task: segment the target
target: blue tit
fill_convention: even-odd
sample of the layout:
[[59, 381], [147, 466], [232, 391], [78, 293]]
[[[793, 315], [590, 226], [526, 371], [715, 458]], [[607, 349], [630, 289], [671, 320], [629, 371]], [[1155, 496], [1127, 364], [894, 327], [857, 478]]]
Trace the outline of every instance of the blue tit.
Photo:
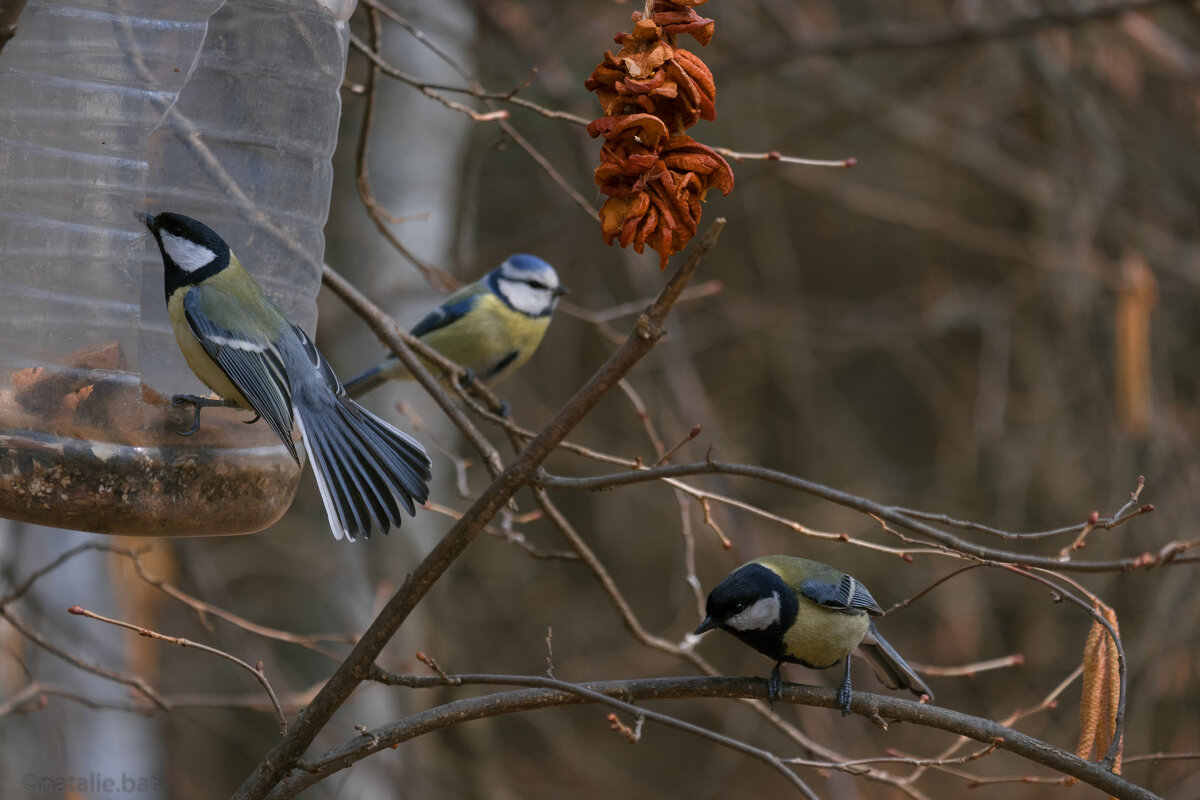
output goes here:
[[198, 430], [201, 407], [225, 405], [245, 408], [265, 420], [299, 463], [292, 429], [297, 429], [310, 459], [334, 537], [354, 541], [359, 534], [369, 538], [373, 525], [384, 533], [402, 523], [397, 499], [410, 516], [427, 498], [431, 462], [420, 443], [350, 400], [341, 383], [303, 330], [288, 320], [243, 267], [228, 245], [206, 225], [183, 215], [162, 212], [156, 216], [138, 215], [154, 236], [163, 258], [166, 302], [176, 339], [191, 370], [223, 400], [176, 395], [173, 404], [190, 403], [195, 406], [194, 424], [188, 435]]
[[850, 654], [859, 647], [881, 683], [892, 689], [904, 688], [932, 700], [933, 694], [917, 674], [878, 632], [870, 617], [884, 613], [865, 586], [852, 577], [822, 563], [795, 557], [776, 555], [756, 559], [736, 569], [711, 591], [706, 602], [706, 617], [695, 631], [697, 635], [713, 629], [725, 630], [759, 652], [776, 661], [768, 682], [768, 699], [772, 704], [782, 693], [781, 663], [790, 662], [816, 669], [830, 668], [845, 659], [845, 675], [837, 696], [842, 715], [849, 714], [851, 701]]
[[[509, 376], [532, 356], [542, 341], [560, 297], [570, 291], [560, 284], [554, 268], [540, 258], [525, 254], [515, 254], [477, 281], [451, 294], [440, 307], [427, 315], [412, 329], [411, 334], [443, 355], [467, 369], [474, 377], [494, 386]], [[346, 389], [353, 396], [372, 389], [391, 379], [403, 380], [412, 379], [407, 370], [395, 356], [390, 356], [381, 363], [346, 382]]]

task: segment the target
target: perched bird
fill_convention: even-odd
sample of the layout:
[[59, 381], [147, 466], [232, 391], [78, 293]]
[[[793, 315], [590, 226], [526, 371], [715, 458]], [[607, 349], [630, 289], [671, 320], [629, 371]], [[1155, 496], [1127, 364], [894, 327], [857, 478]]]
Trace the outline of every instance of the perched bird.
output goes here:
[[176, 394], [172, 405], [191, 403], [195, 409], [194, 425], [184, 436], [197, 431], [202, 406], [233, 406], [250, 410], [267, 422], [299, 463], [292, 430], [298, 429], [311, 463], [335, 539], [369, 536], [373, 525], [384, 533], [402, 523], [397, 498], [410, 516], [427, 498], [431, 463], [421, 444], [349, 399], [335, 374], [302, 329], [290, 322], [247, 272], [225, 242], [206, 225], [183, 215], [163, 212], [155, 216], [138, 215], [154, 236], [163, 258], [166, 302], [175, 336], [191, 370], [223, 400]]
[[[451, 294], [440, 307], [427, 315], [411, 330], [411, 334], [451, 360], [470, 370], [472, 376], [492, 385], [499, 383], [527, 361], [540, 345], [560, 297], [570, 290], [560, 285], [555, 269], [540, 258], [525, 254], [515, 254], [477, 281]], [[347, 391], [354, 395], [373, 389], [391, 379], [402, 380], [411, 379], [408, 369], [392, 354], [378, 365], [346, 382]]]
[[845, 676], [837, 695], [843, 715], [849, 714], [851, 697], [850, 654], [859, 646], [881, 683], [892, 689], [907, 688], [917, 695], [934, 696], [917, 674], [879, 634], [869, 617], [884, 613], [868, 591], [858, 580], [822, 563], [795, 557], [776, 555], [753, 560], [736, 569], [711, 591], [706, 601], [706, 616], [694, 634], [720, 628], [777, 662], [768, 679], [768, 699], [772, 703], [780, 697], [782, 689], [780, 667], [784, 661], [818, 669], [829, 668], [845, 659]]

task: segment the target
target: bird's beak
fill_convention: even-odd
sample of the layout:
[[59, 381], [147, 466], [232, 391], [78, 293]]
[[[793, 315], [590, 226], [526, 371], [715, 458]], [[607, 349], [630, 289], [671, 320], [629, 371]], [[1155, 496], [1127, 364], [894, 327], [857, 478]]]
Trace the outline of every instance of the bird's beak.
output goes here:
[[706, 617], [695, 630], [693, 635], [699, 635], [718, 627], [717, 623], [713, 621], [711, 617]]
[[141, 212], [135, 211], [134, 216], [148, 228], [153, 230], [153, 225], [154, 217], [150, 215]]
[[557, 297], [571, 293], [567, 287], [563, 286], [557, 286], [552, 290], [552, 294]]

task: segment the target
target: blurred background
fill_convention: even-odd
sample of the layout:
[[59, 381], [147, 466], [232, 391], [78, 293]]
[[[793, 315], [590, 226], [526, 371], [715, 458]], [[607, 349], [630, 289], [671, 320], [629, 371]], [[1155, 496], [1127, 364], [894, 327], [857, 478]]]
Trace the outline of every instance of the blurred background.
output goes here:
[[[751, 158], [731, 159], [737, 182], [732, 195], [710, 194], [701, 231], [718, 215], [729, 223], [696, 279], [710, 290], [677, 306], [666, 339], [628, 378], [657, 436], [669, 449], [701, 425], [676, 462], [714, 457], [777, 469], [883, 503], [947, 514], [1015, 533], [1061, 527], [1116, 512], [1144, 476], [1153, 514], [1090, 536], [1078, 559], [1126, 559], [1196, 535], [1200, 484], [1197, 348], [1200, 343], [1199, 19], [1194, 3], [921, 1], [887, 5], [819, 0], [747, 0], [699, 8], [718, 23], [712, 44], [697, 51], [717, 78], [717, 119], [689, 131], [699, 141], [741, 153], [858, 160], [850, 171]], [[592, 177], [600, 146], [579, 125], [506, 104], [511, 128], [475, 120], [384, 76], [365, 165], [377, 202], [400, 221], [387, 227], [415, 256], [469, 282], [517, 251], [545, 257], [572, 291], [536, 357], [499, 390], [521, 425], [538, 430], [617, 346], [581, 312], [648, 303], [666, 281], [656, 258], [604, 246], [596, 223], [558, 181], [600, 208]], [[279, 735], [270, 711], [229, 707], [263, 700], [254, 680], [225, 662], [63, 614], [72, 603], [263, 662], [276, 691], [295, 706], [330, 674], [335, 661], [298, 645], [268, 640], [178, 604], [136, 578], [127, 559], [86, 552], [38, 584], [17, 609], [27, 625], [83, 661], [142, 675], [178, 708], [144, 717], [48, 695], [46, 707], [0, 720], [0, 774], [5, 797], [20, 797], [20, 775], [126, 773], [159, 778], [158, 797], [228, 796]], [[792, 791], [774, 771], [722, 747], [650, 725], [636, 748], [608, 730], [607, 709], [585, 706], [461, 725], [370, 758], [310, 790], [305, 797], [601, 798], [616, 795], [702, 798]], [[501, 536], [481, 536], [440, 581], [385, 652], [383, 667], [425, 673], [412, 654], [424, 650], [450, 672], [541, 673], [552, 628], [555, 675], [568, 681], [695, 673], [692, 665], [637, 643], [584, 565], [536, 557]], [[652, 634], [679, 642], [699, 623], [698, 594], [687, 584], [686, 532], [704, 592], [741, 562], [774, 552], [817, 558], [856, 575], [886, 609], [963, 565], [945, 555], [897, 556], [803, 534], [745, 511], [713, 504], [713, 520], [733, 545], [726, 551], [696, 504], [660, 484], [595, 494], [551, 493]], [[251, 536], [154, 542], [144, 561], [150, 573], [246, 619], [297, 634], [356, 634], [453, 521], [446, 513], [425, 512], [386, 539], [335, 544], [308, 471], [290, 513], [270, 529]], [[1036, 706], [1078, 667], [1091, 618], [1038, 585], [1001, 570], [973, 569], [879, 623], [891, 643], [914, 663], [950, 667], [1021, 653], [1023, 665], [966, 676], [929, 678], [939, 705], [997, 720]], [[391, 1], [391, 7], [488, 89], [590, 119], [599, 105], [581, 86], [639, 3], [459, 0], [429, 4]], [[1116, 610], [1129, 667], [1126, 755], [1200, 751], [1200, 607], [1193, 565], [1072, 576]], [[377, 231], [358, 196], [355, 175], [365, 59], [351, 48], [325, 258], [409, 328], [441, 297]], [[487, 485], [487, 473], [416, 385], [381, 388], [366, 404], [417, 429], [433, 455], [438, 506], [464, 511], [451, 456], [468, 459], [471, 493]], [[954, 736], [792, 706], [780, 713], [814, 739], [853, 758], [897, 750], [927, 758], [946, 750]], [[873, 519], [783, 488], [734, 478], [690, 481], [814, 529], [897, 546]], [[100, 702], [128, 707], [128, 688], [85, 675], [0, 622], [0, 703], [34, 679]], [[313, 746], [314, 755], [368, 728], [474, 691], [362, 688]], [[658, 458], [631, 394], [611, 393], [570, 439], [621, 458]], [[1, 522], [5, 587], [76, 543], [146, 544]], [[803, 755], [750, 709], [731, 701], [693, 701], [660, 709], [784, 755]], [[318, 344], [345, 378], [384, 352], [356, 316], [323, 292]], [[466, 85], [456, 68], [394, 21], [384, 21], [381, 53], [392, 65], [434, 86]], [[917, 781], [918, 797], [958, 796], [972, 778], [1053, 774], [1008, 755], [998, 754]], [[1048, 708], [1019, 721], [1018, 729], [1072, 751], [1079, 734], [1077, 680]], [[1124, 775], [1166, 797], [1200, 798], [1195, 760], [1127, 763]], [[696, 646], [726, 674], [766, 676], [770, 662], [719, 633]], [[855, 777], [800, 771], [821, 797], [896, 797], [900, 791]], [[524, 491], [512, 527], [542, 552], [567, 548]], [[984, 545], [1053, 556], [1072, 536], [1027, 544], [961, 531]], [[614, 468], [560, 452], [546, 466], [556, 474], [597, 474]], [[840, 675], [788, 667], [785, 679], [834, 687]], [[1021, 785], [1022, 797], [1060, 797], [1061, 786]], [[973, 789], [980, 798], [1012, 797], [1011, 783]], [[855, 688], [884, 691], [856, 664]], [[464, 94], [442, 94], [483, 112], [490, 107]], [[484, 427], [506, 457], [513, 451], [499, 431]], [[361, 4], [351, 30], [367, 41]], [[608, 322], [622, 336], [635, 317]]]

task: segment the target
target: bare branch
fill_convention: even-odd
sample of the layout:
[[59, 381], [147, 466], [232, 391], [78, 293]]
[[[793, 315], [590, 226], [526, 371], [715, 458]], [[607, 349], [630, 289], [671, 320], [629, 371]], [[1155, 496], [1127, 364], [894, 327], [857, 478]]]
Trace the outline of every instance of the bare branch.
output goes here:
[[[370, 731], [370, 741], [358, 736], [294, 770], [268, 797], [275, 800], [291, 797], [319, 780], [371, 754], [424, 734], [468, 721], [519, 712], [600, 701], [596, 695], [636, 702], [658, 699], [711, 698], [765, 698], [767, 689], [764, 680], [741, 678], [662, 678], [565, 684], [561, 681], [531, 676], [450, 675], [456, 685], [493, 684], [537, 687], [454, 701]], [[955, 733], [1010, 752], [1087, 783], [1122, 800], [1154, 800], [1158, 796], [1093, 763], [1020, 732], [985, 719], [900, 698], [855, 691], [850, 709], [868, 719], [877, 717], [923, 725]], [[837, 708], [836, 690], [785, 684], [782, 701], [831, 709]], [[424, 688], [447, 685], [444, 679], [378, 675], [396, 685]], [[652, 715], [639, 705], [629, 709], [629, 713]], [[689, 731], [712, 738], [700, 729]]]
[[6, 596], [0, 599], [0, 610], [24, 596], [37, 581], [63, 564], [84, 552], [93, 551], [104, 551], [113, 552], [113, 548], [99, 542], [88, 542], [69, 549], [63, 552], [51, 561], [31, 572], [25, 580]]
[[[393, 234], [388, 226], [391, 218], [375, 199], [371, 189], [366, 165], [368, 144], [373, 126], [376, 100], [376, 79], [380, 66], [372, 59], [363, 89], [365, 100], [355, 155], [356, 186], [364, 206], [379, 232], [402, 256], [416, 267], [433, 287], [445, 291], [455, 288], [460, 284], [453, 277], [434, 266], [423, 261], [411, 251]], [[378, 47], [380, 21], [378, 13], [373, 7], [368, 13], [371, 51]]]
[[585, 478], [570, 478], [540, 473], [535, 483], [540, 487], [595, 491], [602, 491], [658, 479], [707, 474], [735, 475], [753, 478], [788, 487], [873, 516], [926, 538], [943, 548], [946, 553], [993, 561], [1060, 571], [1101, 572], [1145, 568], [1167, 564], [1184, 563], [1191, 560], [1178, 558], [1179, 554], [1200, 545], [1200, 540], [1173, 542], [1161, 549], [1158, 556], [1145, 553], [1132, 558], [1102, 561], [1061, 560], [1053, 557], [1033, 555], [984, 547], [952, 535], [909, 516], [896, 506], [887, 506], [810, 481], [761, 467], [712, 461], [690, 464], [637, 469], [621, 473]]
[[255, 667], [222, 650], [184, 638], [166, 635], [131, 623], [101, 615], [79, 606], [73, 606], [68, 609], [69, 613], [134, 631], [140, 636], [167, 642], [183, 648], [192, 648], [218, 656], [231, 662], [254, 675], [270, 699], [277, 716], [281, 736], [286, 735], [287, 729], [287, 722], [277, 697], [267, 678], [261, 661]]
[[170, 710], [170, 704], [141, 676], [105, 668], [77, 657], [60, 647], [50, 642], [35, 630], [25, 625], [13, 616], [9, 610], [0, 606], [0, 616], [23, 636], [45, 651], [82, 670], [114, 682], [126, 685], [142, 695], [152, 704], [162, 710]]

